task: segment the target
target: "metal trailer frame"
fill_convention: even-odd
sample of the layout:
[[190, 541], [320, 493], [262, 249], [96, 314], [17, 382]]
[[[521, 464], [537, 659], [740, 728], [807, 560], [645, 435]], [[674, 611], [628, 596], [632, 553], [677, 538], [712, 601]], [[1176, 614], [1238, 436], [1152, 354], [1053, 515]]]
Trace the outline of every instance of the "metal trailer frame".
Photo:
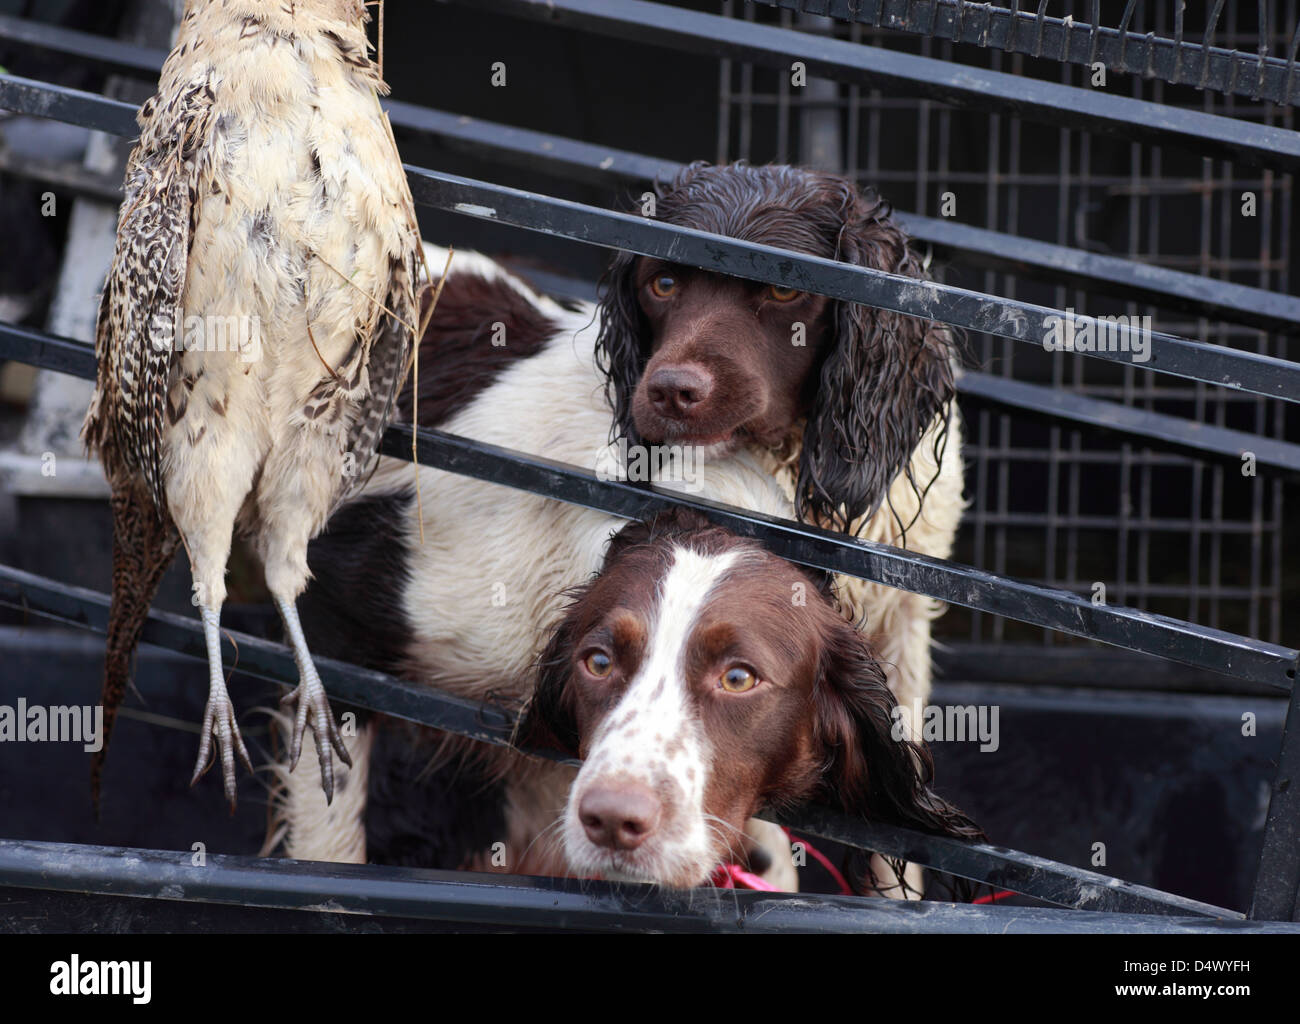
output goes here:
[[[1137, 0], [1127, 1], [1117, 29], [1101, 25], [1100, 0], [1091, 0], [1091, 23], [1047, 16], [1048, 0], [1038, 0], [1036, 12], [1020, 11], [1020, 0], [1011, 0], [1009, 8], [961, 0], [749, 0], [774, 7], [1014, 53], [1085, 66], [1103, 65], [1108, 69], [1217, 92], [1279, 103], [1300, 103], [1300, 77], [1296, 73], [1297, 49], [1300, 45], [1300, 23], [1293, 32], [1286, 60], [1268, 55], [1266, 30], [1256, 55], [1213, 45], [1224, 5], [1223, 0], [1215, 1], [1199, 43], [1186, 40], [1184, 5], [1176, 6], [1174, 38], [1129, 31]], [[1269, 25], [1268, 2], [1260, 3], [1260, 23]]]
[[[635, 519], [675, 504], [692, 507], [787, 558], [1246, 680], [1291, 695], [1250, 913], [1245, 915], [989, 844], [957, 842], [808, 807], [791, 822], [804, 831], [1019, 892], [1069, 910], [912, 904], [838, 897], [797, 900], [751, 893], [662, 893], [590, 883], [476, 877], [450, 873], [215, 857], [198, 878], [169, 853], [0, 840], [0, 887], [374, 914], [475, 924], [625, 929], [1186, 931], [1204, 927], [1298, 930], [1269, 922], [1300, 921], [1300, 710], [1294, 649], [1127, 608], [1095, 606], [1077, 595], [647, 486], [598, 480], [586, 470], [424, 429], [415, 438], [421, 463]], [[1072, 112], [1072, 123], [1152, 143], [1172, 142], [1281, 170], [1300, 165], [1300, 134], [1108, 97], [1017, 78], [1018, 103], [1008, 106], [1005, 77], [965, 68], [968, 88], [934, 87], [937, 61], [913, 57], [883, 69], [881, 52], [633, 0], [485, 0], [491, 9], [755, 61], [811, 57], [820, 73], [1032, 117]], [[891, 309], [1030, 343], [1040, 343], [1051, 308], [910, 279], [676, 227], [489, 183], [407, 167], [417, 203], [597, 245], [674, 258], [679, 262]], [[988, 262], [1059, 275], [1059, 256], [1079, 281], [1164, 304], [1291, 332], [1300, 326], [1300, 304], [1289, 297], [1168, 271], [1132, 274], [1137, 264], [903, 215], [916, 234]], [[1248, 443], [1266, 465], [1290, 475], [1300, 469], [1300, 447], [981, 374], [965, 374], [961, 392], [983, 401], [1111, 430], [1211, 457], [1238, 457]], [[541, 148], [555, 169], [641, 180], [672, 172], [671, 163], [391, 103], [394, 124], [509, 159], [529, 159]], [[343, 701], [490, 743], [508, 743], [511, 721], [505, 713], [354, 666], [319, 658], [318, 667], [332, 695]], [[1300, 403], [1300, 364], [1159, 334], [1145, 369]], [[79, 91], [4, 75], [0, 80], [0, 107], [126, 136], [134, 135], [133, 107]], [[93, 630], [106, 628], [108, 596], [0, 566], [0, 603]], [[160, 54], [81, 34], [0, 17], [0, 38], [15, 38], [136, 71], [155, 71]], [[0, 356], [91, 379], [95, 356], [88, 345], [0, 323]], [[238, 634], [242, 671], [291, 684], [297, 672], [286, 647]], [[152, 611], [142, 641], [201, 658], [205, 654], [197, 622]], [[411, 428], [394, 425], [383, 440], [386, 455], [411, 458]]]

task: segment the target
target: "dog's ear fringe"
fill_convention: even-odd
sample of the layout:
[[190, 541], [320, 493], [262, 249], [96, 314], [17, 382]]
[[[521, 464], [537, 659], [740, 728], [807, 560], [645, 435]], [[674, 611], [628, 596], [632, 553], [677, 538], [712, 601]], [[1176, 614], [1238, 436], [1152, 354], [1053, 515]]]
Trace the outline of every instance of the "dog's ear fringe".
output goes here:
[[515, 748], [559, 751], [573, 757], [578, 757], [579, 740], [577, 724], [568, 688], [574, 642], [572, 617], [569, 613], [588, 587], [589, 583], [568, 591], [569, 602], [564, 615], [554, 629], [535, 666], [535, 684], [531, 695], [517, 719], [510, 742]]
[[634, 276], [636, 257], [628, 252], [618, 252], [610, 263], [599, 283], [598, 321], [599, 325], [595, 348], [597, 366], [604, 378], [607, 400], [614, 414], [609, 438], [612, 443], [623, 437], [632, 445], [639, 442], [632, 413], [632, 405], [637, 383], [644, 369], [648, 357], [649, 329], [637, 299]]
[[[962, 334], [941, 324], [885, 310], [838, 300], [834, 309], [835, 338], [821, 369], [820, 383], [805, 430], [796, 489], [798, 517], [845, 533], [888, 503], [904, 543], [941, 469], [950, 429], [955, 388], [954, 366], [959, 358]], [[923, 280], [929, 277], [903, 229], [893, 218], [891, 206], [872, 191], [860, 192], [846, 181], [839, 194], [841, 225], [838, 260]], [[902, 474], [917, 498], [917, 512], [907, 523], [892, 505], [889, 487]], [[929, 431], [935, 471], [929, 480], [917, 480], [912, 462], [914, 452]]]
[[[933, 791], [933, 759], [925, 746], [898, 736], [902, 726], [896, 711], [898, 704], [866, 640], [851, 624], [837, 617], [832, 635], [823, 639], [823, 658], [814, 695], [817, 738], [826, 750], [825, 781], [819, 798], [852, 817], [904, 827], [929, 834], [964, 840], [984, 840], [985, 834], [971, 818]], [[880, 881], [871, 877], [868, 862], [866, 875], [859, 869], [856, 884], [864, 895], [879, 890]], [[894, 873], [905, 882], [901, 871]]]

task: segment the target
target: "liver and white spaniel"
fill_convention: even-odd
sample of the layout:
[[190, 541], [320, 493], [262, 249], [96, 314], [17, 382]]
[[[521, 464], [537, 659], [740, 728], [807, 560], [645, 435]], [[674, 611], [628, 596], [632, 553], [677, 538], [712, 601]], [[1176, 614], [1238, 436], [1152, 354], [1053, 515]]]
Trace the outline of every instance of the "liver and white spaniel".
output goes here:
[[[485, 257], [458, 252], [421, 348], [418, 405], [420, 425], [634, 479], [645, 467], [710, 499], [842, 530], [939, 557], [948, 556], [963, 504], [952, 339], [943, 326], [880, 310], [626, 254], [613, 259], [598, 307], [553, 302]], [[567, 591], [597, 572], [619, 521], [597, 512], [432, 469], [422, 470], [423, 542], [411, 465], [388, 460], [313, 545], [309, 561], [316, 578], [301, 603], [314, 649], [477, 699], [497, 696], [521, 702], [531, 692], [534, 666]], [[283, 772], [276, 838], [296, 857], [475, 867], [541, 873], [565, 871], [562, 856], [536, 840], [563, 812], [573, 770], [375, 720], [349, 739], [355, 765], [329, 808], [309, 777]], [[883, 200], [832, 174], [792, 167], [695, 164], [657, 190], [656, 216], [664, 221], [920, 278], [923, 268]], [[934, 600], [845, 577], [836, 586], [841, 615], [866, 629], [891, 691], [906, 708], [929, 697], [931, 622], [940, 610]], [[657, 445], [674, 453], [671, 459], [640, 458]], [[433, 250], [429, 266], [442, 268], [445, 252]]]
[[[525, 746], [559, 749], [584, 759], [557, 830], [569, 869], [578, 876], [655, 882], [680, 888], [703, 884], [721, 863], [748, 863], [752, 853], [750, 818], [762, 810], [785, 810], [815, 799], [855, 816], [967, 839], [981, 835], [972, 822], [930, 791], [931, 763], [928, 750], [894, 737], [897, 703], [867, 641], [837, 610], [822, 580], [690, 512], [677, 511], [627, 526], [613, 538], [600, 576], [577, 592], [541, 659], [537, 688], [517, 734]], [[862, 891], [888, 887], [883, 880], [862, 880]]]

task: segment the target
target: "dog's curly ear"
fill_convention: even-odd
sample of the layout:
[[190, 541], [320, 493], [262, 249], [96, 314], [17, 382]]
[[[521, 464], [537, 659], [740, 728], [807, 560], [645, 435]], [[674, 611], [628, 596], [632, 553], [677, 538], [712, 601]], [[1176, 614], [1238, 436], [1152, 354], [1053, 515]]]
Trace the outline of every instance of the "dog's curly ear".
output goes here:
[[885, 676], [865, 639], [849, 622], [837, 622], [830, 642], [825, 643], [814, 696], [816, 737], [829, 759], [824, 775], [824, 799], [848, 814], [865, 820], [899, 825], [927, 833], [965, 839], [984, 839], [983, 832], [971, 819], [931, 790], [933, 763], [928, 749], [909, 740], [894, 696], [887, 686]]
[[604, 376], [607, 397], [614, 414], [611, 441], [624, 436], [631, 444], [637, 441], [632, 413], [632, 404], [637, 385], [649, 356], [650, 333], [648, 324], [636, 296], [635, 279], [636, 255], [620, 251], [613, 259], [601, 279], [599, 290], [599, 330], [595, 345], [597, 365]]
[[[904, 472], [921, 500], [933, 480], [915, 480], [911, 467], [912, 452], [939, 417], [942, 422], [933, 435], [937, 476], [955, 391], [953, 363], [956, 353], [956, 335], [942, 324], [840, 300], [833, 309], [832, 337], [804, 434], [797, 486], [797, 510], [801, 519], [843, 531], [886, 501], [891, 481]], [[841, 223], [837, 258], [842, 261], [921, 279], [928, 277], [886, 201], [843, 180], [840, 187]], [[904, 538], [909, 523], [899, 522]]]

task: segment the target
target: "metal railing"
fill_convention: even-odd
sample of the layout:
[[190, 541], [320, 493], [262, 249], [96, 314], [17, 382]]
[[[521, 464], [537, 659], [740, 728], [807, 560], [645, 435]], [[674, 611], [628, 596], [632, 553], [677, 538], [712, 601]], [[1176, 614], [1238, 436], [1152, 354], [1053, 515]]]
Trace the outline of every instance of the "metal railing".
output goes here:
[[[693, 506], [736, 532], [757, 538], [782, 557], [1111, 644], [1260, 682], [1292, 696], [1250, 917], [1283, 920], [1295, 917], [1300, 873], [1300, 785], [1290, 784], [1300, 773], [1300, 689], [1295, 686], [1298, 651], [1201, 626], [1114, 606], [1096, 606], [1074, 594], [996, 576], [981, 570], [647, 487], [599, 480], [585, 470], [423, 429], [416, 438], [420, 463], [637, 519], [669, 505]], [[417, 168], [407, 168], [416, 202], [455, 212], [611, 248], [671, 257], [680, 262], [886, 308], [1033, 344], [1043, 341], [1042, 322], [1058, 310], [696, 232], [537, 194]], [[1013, 851], [931, 837], [812, 809], [796, 823], [805, 831], [949, 871], [1074, 909], [1237, 918], [1229, 911]], [[331, 693], [339, 699], [487, 742], [504, 743], [511, 723], [503, 712], [322, 658], [318, 668]], [[1300, 401], [1300, 364], [1159, 334], [1145, 369], [1288, 401]], [[695, 44], [755, 57], [771, 40], [708, 37], [714, 26], [676, 23], [690, 13], [627, 0], [600, 5], [564, 0], [539, 5], [506, 0], [488, 0], [493, 7], [623, 31], [634, 14], [671, 41], [684, 31], [694, 32]], [[89, 93], [0, 76], [0, 106], [119, 134], [134, 134], [129, 109]], [[100, 631], [106, 622], [107, 596], [0, 568], [0, 603]], [[0, 325], [0, 356], [92, 378], [95, 360], [89, 346], [10, 325]], [[279, 682], [296, 680], [296, 668], [286, 648], [240, 636], [240, 669]], [[143, 640], [200, 658], [205, 653], [197, 622], [154, 611]], [[1225, 136], [1238, 154], [1288, 164], [1300, 148], [1292, 133], [1272, 133], [1241, 147], [1241, 136]], [[820, 55], [822, 70], [856, 76], [862, 69], [860, 56], [836, 51]], [[384, 439], [385, 454], [410, 458], [410, 428], [392, 427]], [[0, 883], [29, 884], [4, 867], [23, 844], [0, 843]], [[1281, 469], [1295, 470], [1295, 448], [1278, 442], [1270, 457]], [[476, 130], [487, 148], [518, 146], [520, 137], [497, 139], [481, 125]], [[1109, 428], [1159, 435], [1160, 423], [1110, 423]], [[1164, 142], [1163, 127], [1132, 123], [1128, 132]], [[1001, 391], [1001, 399], [1032, 407], [1040, 396]], [[1228, 452], [1238, 438], [1219, 436], [1206, 446]], [[1071, 413], [1082, 422], [1100, 410], [1075, 407]], [[1214, 152], [1225, 140], [1195, 139]]]

